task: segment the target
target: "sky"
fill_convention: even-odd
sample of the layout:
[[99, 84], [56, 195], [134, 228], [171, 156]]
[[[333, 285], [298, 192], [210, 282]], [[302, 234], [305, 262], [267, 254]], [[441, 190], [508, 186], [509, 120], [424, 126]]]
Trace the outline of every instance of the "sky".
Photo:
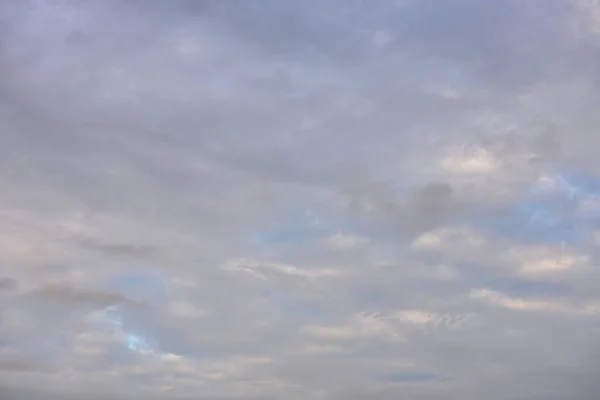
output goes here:
[[2, 0], [0, 8], [0, 398], [8, 400], [342, 399], [589, 400], [600, 397], [600, 157], [600, 3], [596, 0], [219, 0]]

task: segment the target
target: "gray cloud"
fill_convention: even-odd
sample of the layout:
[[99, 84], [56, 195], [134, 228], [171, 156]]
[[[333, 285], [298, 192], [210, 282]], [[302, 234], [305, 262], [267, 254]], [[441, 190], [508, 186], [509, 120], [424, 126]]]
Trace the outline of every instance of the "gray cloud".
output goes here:
[[405, 398], [526, 399], [591, 398], [598, 393], [596, 353], [600, 296], [598, 292], [598, 161], [596, 156], [598, 8], [593, 1], [382, 1], [375, 3], [360, 1], [120, 1], [89, 2], [31, 0], [0, 2], [0, 250], [0, 299], [0, 398], [157, 398]]
[[113, 305], [132, 302], [123, 295], [119, 293], [80, 289], [64, 284], [57, 283], [45, 285], [26, 294], [33, 299], [44, 302], [54, 302], [63, 303], [75, 306], [87, 306], [103, 308]]
[[0, 370], [18, 372], [30, 372], [44, 370], [41, 367], [25, 360], [21, 359], [10, 359], [8, 360], [0, 360]]
[[145, 245], [123, 244], [110, 244], [98, 243], [97, 241], [90, 239], [82, 239], [82, 245], [91, 249], [117, 256], [126, 256], [138, 258], [152, 257], [157, 251], [156, 247]]
[[11, 278], [3, 277], [5, 278], [0, 278], [0, 290], [13, 290], [17, 288], [18, 284], [18, 283], [15, 279]]

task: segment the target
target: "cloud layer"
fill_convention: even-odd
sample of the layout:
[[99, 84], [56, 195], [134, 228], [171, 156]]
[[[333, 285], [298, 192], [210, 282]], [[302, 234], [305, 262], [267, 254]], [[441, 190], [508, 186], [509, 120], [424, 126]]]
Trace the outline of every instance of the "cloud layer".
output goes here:
[[8, 399], [174, 399], [179, 398], [408, 399], [591, 399], [599, 396], [597, 350], [600, 321], [600, 250], [600, 164], [598, 160], [600, 8], [595, 1], [334, 1], [127, 1], [0, 1], [0, 397]]

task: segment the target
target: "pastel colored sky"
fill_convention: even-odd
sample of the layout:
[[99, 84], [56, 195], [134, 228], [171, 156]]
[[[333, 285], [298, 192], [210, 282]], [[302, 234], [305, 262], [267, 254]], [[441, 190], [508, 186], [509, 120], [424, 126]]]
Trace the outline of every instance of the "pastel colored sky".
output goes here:
[[0, 0], [0, 398], [8, 400], [264, 399], [315, 400], [345, 399], [588, 400], [600, 397], [600, 21], [600, 3], [593, 0], [206, 0], [89, 0]]

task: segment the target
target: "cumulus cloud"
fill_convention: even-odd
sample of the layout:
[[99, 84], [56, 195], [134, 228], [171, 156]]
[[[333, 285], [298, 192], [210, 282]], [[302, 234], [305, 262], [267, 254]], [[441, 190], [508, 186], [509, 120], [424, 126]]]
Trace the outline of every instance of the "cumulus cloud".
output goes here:
[[355, 1], [88, 1], [0, 1], [0, 399], [158, 399], [195, 398], [375, 399], [460, 397], [466, 399], [586, 399], [598, 397], [596, 353], [600, 297], [598, 286], [600, 191], [598, 147], [598, 5], [596, 1]]

